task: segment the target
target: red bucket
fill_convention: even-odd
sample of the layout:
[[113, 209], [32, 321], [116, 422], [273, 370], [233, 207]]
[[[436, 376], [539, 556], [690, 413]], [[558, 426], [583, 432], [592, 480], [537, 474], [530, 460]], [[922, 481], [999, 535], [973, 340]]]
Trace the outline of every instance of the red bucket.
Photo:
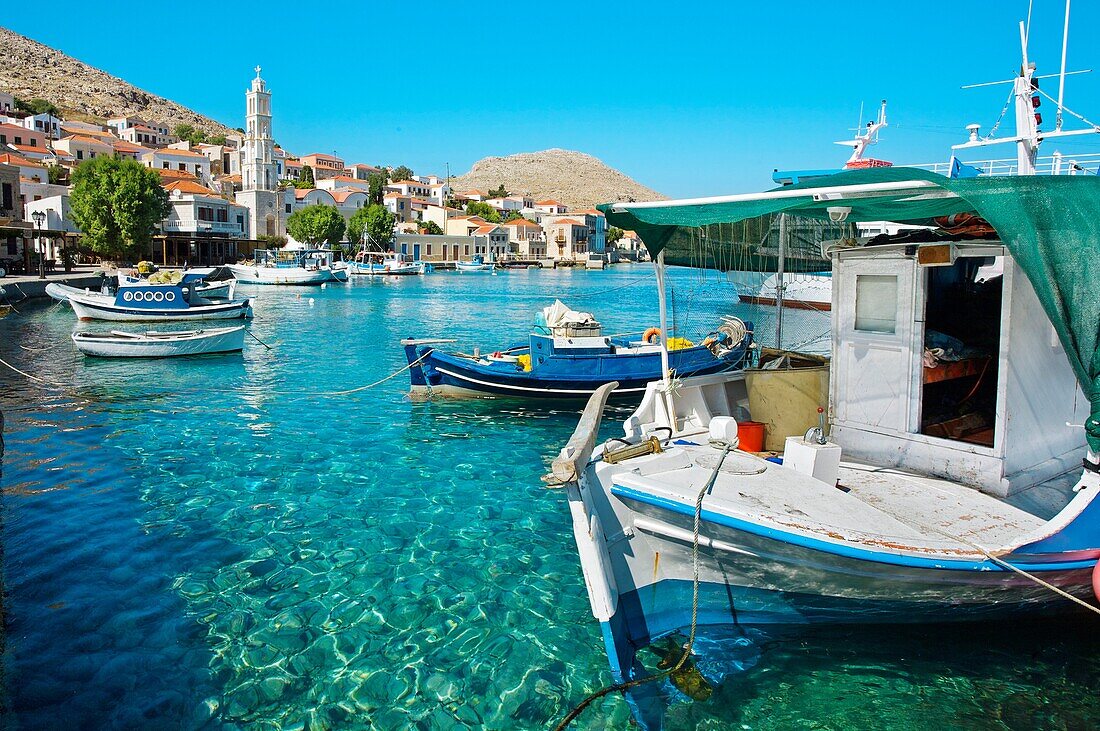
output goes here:
[[738, 422], [738, 429], [739, 449], [750, 452], [759, 452], [763, 451], [765, 436], [765, 424], [761, 422], [750, 421]]

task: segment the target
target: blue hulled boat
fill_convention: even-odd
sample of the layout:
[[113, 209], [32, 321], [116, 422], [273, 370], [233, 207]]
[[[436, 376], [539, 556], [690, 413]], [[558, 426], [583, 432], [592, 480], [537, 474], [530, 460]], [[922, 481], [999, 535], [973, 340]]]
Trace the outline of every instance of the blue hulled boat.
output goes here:
[[[486, 355], [442, 352], [436, 348], [453, 340], [407, 339], [402, 341], [410, 367], [411, 390], [415, 394], [454, 396], [505, 396], [525, 398], [586, 399], [602, 385], [614, 381], [619, 383], [616, 395], [640, 397], [649, 382], [662, 378], [662, 358], [659, 329], [653, 327], [641, 338], [602, 335], [599, 323], [586, 313], [571, 312], [559, 302], [545, 309], [528, 342]], [[752, 325], [727, 317], [725, 323], [697, 345], [682, 338], [671, 338], [668, 365], [679, 377], [720, 373], [742, 367], [752, 343]]]
[[248, 318], [252, 316], [251, 299], [209, 299], [196, 292], [196, 286], [205, 280], [197, 279], [182, 283], [151, 284], [144, 280], [120, 285], [113, 294], [79, 289], [51, 282], [46, 289], [47, 294], [59, 301], [68, 301], [80, 320], [100, 320], [126, 322], [151, 321], [180, 321]]

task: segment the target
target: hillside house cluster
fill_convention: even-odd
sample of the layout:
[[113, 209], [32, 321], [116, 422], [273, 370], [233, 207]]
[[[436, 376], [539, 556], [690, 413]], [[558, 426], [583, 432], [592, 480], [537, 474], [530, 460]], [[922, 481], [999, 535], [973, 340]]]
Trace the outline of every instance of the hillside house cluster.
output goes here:
[[[103, 125], [19, 112], [11, 94], [0, 93], [0, 265], [11, 272], [29, 267], [40, 252], [48, 261], [58, 259], [59, 247], [79, 241], [80, 231], [72, 220], [69, 202], [71, 173], [79, 164], [104, 156], [128, 157], [157, 172], [171, 204], [171, 212], [161, 223], [150, 256], [156, 263], [210, 265], [234, 261], [285, 237], [295, 246], [287, 231], [287, 219], [311, 204], [333, 206], [346, 220], [369, 204], [370, 178], [381, 169], [362, 163], [348, 164], [336, 154], [316, 152], [296, 157], [274, 142], [269, 91], [258, 68], [246, 95], [246, 122], [243, 132], [230, 134], [219, 144], [196, 144], [177, 138], [165, 122], [130, 116], [112, 117]], [[445, 262], [481, 256], [491, 260], [583, 260], [606, 249], [606, 220], [598, 210], [573, 211], [556, 200], [537, 200], [527, 195], [494, 196], [479, 190], [454, 192], [445, 178], [429, 175], [390, 181], [383, 187], [382, 203], [397, 219], [392, 242], [347, 242], [351, 247], [363, 245], [390, 248], [428, 261]], [[500, 214], [500, 224], [465, 213], [466, 204], [484, 202]], [[312, 172], [313, 187], [297, 187], [307, 165]], [[35, 231], [30, 215], [36, 211], [44, 214], [42, 231]], [[425, 233], [426, 222], [433, 222], [442, 234]]]

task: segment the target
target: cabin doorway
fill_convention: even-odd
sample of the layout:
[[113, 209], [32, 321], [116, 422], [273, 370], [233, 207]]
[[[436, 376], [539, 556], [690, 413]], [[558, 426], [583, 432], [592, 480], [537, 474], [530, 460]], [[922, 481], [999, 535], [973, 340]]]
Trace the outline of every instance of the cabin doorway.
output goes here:
[[925, 277], [925, 311], [920, 408], [920, 434], [988, 447], [994, 446], [998, 391], [1003, 285], [1003, 257], [960, 257], [948, 266], [927, 267]]

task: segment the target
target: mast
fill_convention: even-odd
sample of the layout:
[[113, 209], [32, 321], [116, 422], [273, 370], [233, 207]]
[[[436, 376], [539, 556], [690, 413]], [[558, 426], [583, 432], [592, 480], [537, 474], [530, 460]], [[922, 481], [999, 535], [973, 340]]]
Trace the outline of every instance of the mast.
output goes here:
[[669, 427], [675, 434], [676, 428], [676, 418], [671, 390], [671, 379], [668, 343], [669, 333], [667, 325], [667, 309], [665, 279], [665, 252], [662, 248], [655, 262], [656, 277], [658, 290], [659, 318], [659, 324], [661, 331], [661, 340], [660, 338], [663, 390], [666, 410], [668, 417]]
[[785, 287], [784, 279], [785, 271], [785, 258], [787, 251], [787, 239], [788, 235], [786, 213], [779, 213], [779, 242], [777, 262], [776, 283], [776, 347], [782, 350], [783, 295]]
[[1019, 24], [1022, 52], [1022, 63], [1020, 73], [1014, 81], [1015, 106], [1017, 146], [1017, 175], [1035, 175], [1035, 165], [1038, 147], [1036, 114], [1034, 110], [1032, 99], [1034, 88], [1033, 75], [1036, 68], [1029, 62], [1027, 50], [1028, 40], [1024, 22]]
[[1062, 46], [1061, 64], [1059, 78], [1059, 87], [1055, 131], [1061, 131], [1063, 122], [1063, 107], [1066, 67], [1068, 36], [1070, 13], [1070, 0], [1066, 0], [1064, 27]]

